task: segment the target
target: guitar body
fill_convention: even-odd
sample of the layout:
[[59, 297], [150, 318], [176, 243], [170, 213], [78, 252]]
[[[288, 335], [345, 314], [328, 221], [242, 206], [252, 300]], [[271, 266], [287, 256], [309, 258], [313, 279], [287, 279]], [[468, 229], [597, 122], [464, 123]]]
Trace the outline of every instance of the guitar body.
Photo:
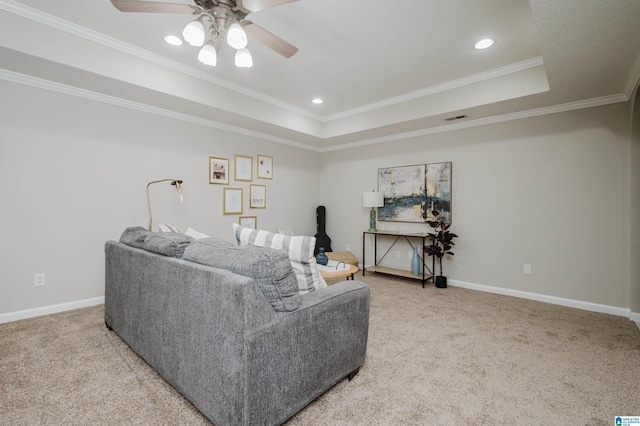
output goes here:
[[316, 210], [317, 225], [316, 244], [314, 252], [314, 255], [317, 255], [320, 247], [324, 247], [324, 252], [331, 252], [331, 238], [327, 235], [325, 227], [326, 219], [326, 210], [324, 206], [318, 206]]

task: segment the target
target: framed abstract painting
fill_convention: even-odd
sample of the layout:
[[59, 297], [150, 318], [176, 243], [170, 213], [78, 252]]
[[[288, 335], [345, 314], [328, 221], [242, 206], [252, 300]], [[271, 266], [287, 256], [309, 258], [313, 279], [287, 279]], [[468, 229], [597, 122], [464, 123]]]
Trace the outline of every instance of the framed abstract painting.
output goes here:
[[447, 223], [451, 223], [451, 186], [452, 162], [437, 163], [384, 168], [378, 169], [378, 191], [382, 193], [384, 198], [384, 206], [378, 209], [378, 220], [383, 221], [412, 222], [419, 223], [434, 219], [431, 212], [435, 209], [440, 213], [439, 219]]
[[451, 203], [452, 197], [452, 162], [443, 162], [443, 163], [426, 164], [426, 196], [427, 218], [428, 221], [435, 220], [431, 212], [436, 209], [439, 213], [438, 220], [450, 224], [452, 220], [452, 207]]

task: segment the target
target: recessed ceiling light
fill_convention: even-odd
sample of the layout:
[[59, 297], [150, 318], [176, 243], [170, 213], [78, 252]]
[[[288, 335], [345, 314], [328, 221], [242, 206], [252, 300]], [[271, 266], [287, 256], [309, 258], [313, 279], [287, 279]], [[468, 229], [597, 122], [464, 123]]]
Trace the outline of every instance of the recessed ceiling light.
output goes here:
[[165, 36], [164, 39], [167, 43], [174, 46], [178, 46], [182, 45], [182, 41], [179, 37], [172, 35], [167, 35], [169, 36]]
[[484, 39], [479, 41], [475, 44], [475, 48], [480, 50], [481, 49], [485, 49], [493, 45], [494, 44], [494, 40], [490, 39]]
[[323, 100], [319, 98], [316, 98], [312, 100], [312, 103], [317, 104], [322, 104], [323, 102]]

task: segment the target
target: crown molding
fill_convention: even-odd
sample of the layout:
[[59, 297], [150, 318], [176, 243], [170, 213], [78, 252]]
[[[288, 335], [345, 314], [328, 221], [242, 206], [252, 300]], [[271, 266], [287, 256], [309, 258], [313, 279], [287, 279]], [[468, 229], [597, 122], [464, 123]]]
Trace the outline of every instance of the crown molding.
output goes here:
[[498, 77], [535, 67], [543, 64], [543, 59], [539, 57], [441, 84], [331, 115], [323, 116], [233, 83], [200, 70], [175, 61], [90, 29], [11, 0], [0, 0], [0, 8], [17, 15], [56, 29], [85, 39], [181, 73], [244, 95], [277, 107], [324, 123], [389, 106]]
[[279, 137], [186, 114], [180, 113], [83, 89], [22, 74], [0, 69], [0, 79], [29, 86], [135, 110], [230, 132], [320, 153], [335, 151], [403, 140], [411, 138], [504, 122], [606, 105], [628, 101], [629, 97], [624, 94], [613, 95], [573, 102], [511, 113], [490, 117], [401, 133], [322, 148]]
[[[532, 117], [628, 101], [640, 79], [640, 53], [636, 58], [623, 92], [619, 94], [512, 113], [496, 116], [374, 138], [323, 148], [251, 130], [140, 103], [5, 70], [0, 70], [0, 79], [96, 101], [175, 119], [316, 152], [327, 152], [402, 140], [416, 137]], [[53, 16], [11, 0], [0, 0], [0, 9], [125, 53], [259, 100], [269, 104], [325, 123], [334, 120], [396, 104], [543, 65], [543, 59], [539, 57], [413, 92], [339, 113], [323, 117], [279, 100], [245, 88], [197, 69], [185, 65], [65, 20]]]
[[540, 56], [531, 59], [466, 77], [398, 96], [390, 98], [339, 113], [330, 115], [324, 117], [323, 121], [327, 122], [352, 116], [385, 107], [409, 101], [419, 98], [454, 89], [510, 74], [543, 65], [543, 60]]
[[320, 152], [320, 148], [288, 139], [218, 122], [149, 105], [91, 91], [31, 76], [0, 69], [0, 80], [7, 81], [90, 100], [147, 113], [230, 132], [294, 147], [316, 152]]
[[124, 42], [101, 33], [51, 15], [11, 0], [0, 0], [0, 9], [5, 10], [14, 14], [102, 45], [115, 50], [131, 55], [158, 65], [224, 88], [250, 97], [297, 114], [320, 121], [322, 121], [322, 117], [309, 111], [255, 91], [246, 88], [192, 67], [183, 64]]
[[320, 152], [328, 152], [360, 147], [382, 143], [402, 140], [417, 137], [463, 129], [510, 121], [582, 109], [629, 101], [629, 97], [623, 94], [612, 95], [579, 101], [522, 111], [495, 116], [480, 119], [472, 120], [414, 131], [374, 138], [323, 148]]

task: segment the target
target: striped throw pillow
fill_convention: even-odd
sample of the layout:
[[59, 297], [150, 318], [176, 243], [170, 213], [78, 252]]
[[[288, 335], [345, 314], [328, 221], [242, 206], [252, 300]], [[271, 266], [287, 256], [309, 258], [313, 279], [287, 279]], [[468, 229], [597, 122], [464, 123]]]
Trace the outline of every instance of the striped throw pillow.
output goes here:
[[303, 236], [287, 236], [262, 230], [256, 230], [251, 228], [243, 227], [235, 223], [233, 223], [233, 230], [239, 245], [251, 245], [274, 248], [287, 253], [298, 282], [298, 288], [300, 295], [320, 288], [327, 287], [326, 283], [319, 272], [314, 254], [315, 244], [315, 237]]

